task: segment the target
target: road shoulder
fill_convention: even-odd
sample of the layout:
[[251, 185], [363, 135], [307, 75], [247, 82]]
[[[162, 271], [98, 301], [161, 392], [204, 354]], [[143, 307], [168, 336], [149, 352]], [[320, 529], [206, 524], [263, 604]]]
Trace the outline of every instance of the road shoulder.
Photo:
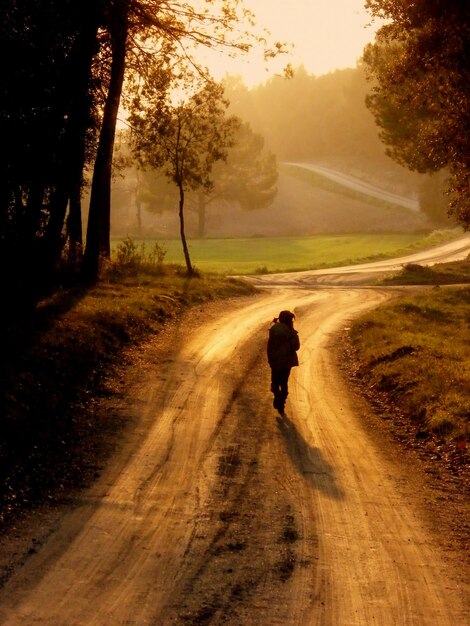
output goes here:
[[359, 365], [352, 346], [342, 333], [341, 340], [336, 336], [331, 345], [337, 367], [347, 381], [359, 410], [364, 427], [384, 456], [402, 467], [406, 480], [402, 487], [432, 534], [444, 552], [447, 562], [452, 564], [458, 578], [457, 582], [463, 590], [463, 597], [470, 598], [470, 476], [445, 459], [440, 452], [440, 442], [436, 439], [421, 440], [419, 436], [419, 425], [415, 424], [384, 396], [379, 396], [358, 375]]

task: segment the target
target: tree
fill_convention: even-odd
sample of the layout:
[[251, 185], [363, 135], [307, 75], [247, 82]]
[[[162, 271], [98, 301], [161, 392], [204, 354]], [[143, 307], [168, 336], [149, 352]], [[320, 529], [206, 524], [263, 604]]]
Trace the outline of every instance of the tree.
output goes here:
[[131, 0], [116, 0], [110, 3], [107, 22], [109, 31], [111, 46], [111, 66], [108, 90], [103, 112], [103, 116], [93, 174], [88, 221], [85, 255], [83, 262], [83, 274], [89, 278], [95, 278], [98, 274], [100, 257], [109, 258], [110, 254], [110, 211], [112, 161], [117, 119], [125, 73], [125, 64], [130, 24], [129, 24], [131, 4]]
[[381, 138], [387, 144], [389, 154], [397, 161], [418, 172], [436, 172], [447, 167], [450, 173], [448, 191], [450, 199], [449, 211], [466, 229], [470, 228], [470, 86], [470, 6], [460, 0], [419, 0], [405, 3], [398, 0], [368, 0], [366, 4], [372, 15], [387, 19], [387, 23], [378, 30], [375, 43], [366, 47], [364, 59], [374, 83], [368, 101], [368, 105], [381, 129]]
[[[1, 270], [12, 296], [8, 301], [13, 304], [16, 298], [32, 299], [50, 285], [63, 244], [63, 228], [68, 202], [75, 216], [80, 209], [77, 193], [81, 185], [83, 168], [87, 155], [86, 142], [92, 135], [94, 124], [94, 96], [97, 92], [92, 81], [92, 62], [96, 49], [96, 40], [101, 23], [98, 9], [99, 3], [92, 0], [52, 0], [48, 2], [33, 0], [27, 3], [5, 0], [0, 7], [0, 41], [2, 58], [7, 59], [2, 76], [2, 96], [0, 100], [0, 132], [4, 141], [0, 162], [0, 208]], [[76, 227], [72, 227], [74, 237], [80, 237]]]
[[448, 205], [448, 200], [446, 196], [446, 189], [448, 185], [448, 171], [443, 169], [423, 177], [419, 190], [419, 202], [421, 211], [428, 217], [431, 222], [438, 227], [449, 226]]
[[194, 274], [186, 239], [184, 215], [185, 195], [187, 191], [203, 188], [208, 189], [212, 187], [211, 176], [212, 166], [217, 161], [226, 158], [228, 148], [232, 145], [233, 135], [239, 124], [237, 118], [225, 116], [229, 102], [223, 98], [223, 86], [214, 82], [206, 82], [203, 87], [188, 100], [176, 106], [163, 99], [161, 92], [155, 90], [152, 98], [132, 114], [130, 119], [134, 130], [135, 153], [142, 164], [155, 168], [163, 168], [165, 175], [177, 186], [179, 194], [178, 211], [180, 227], [180, 234], [188, 275]]
[[[104, 110], [97, 155], [94, 169], [84, 264], [84, 273], [90, 278], [97, 277], [101, 257], [109, 258], [111, 173], [115, 131], [120, 99], [128, 65], [131, 70], [130, 83], [136, 74], [145, 80], [149, 67], [154, 71], [173, 63], [178, 64], [180, 73], [184, 73], [186, 68], [195, 68], [209, 80], [209, 74], [194, 59], [194, 48], [203, 45], [209, 47], [224, 47], [233, 51], [247, 51], [254, 42], [265, 46], [266, 42], [261, 37], [254, 37], [239, 27], [248, 21], [250, 28], [254, 25], [252, 14], [244, 8], [240, 0], [206, 0], [198, 11], [192, 2], [175, 3], [158, 0], [103, 0], [106, 5], [107, 25], [111, 41], [111, 76]], [[271, 58], [284, 51], [284, 45], [277, 41], [271, 49], [265, 49], [265, 58]]]
[[240, 124], [233, 138], [233, 144], [227, 153], [227, 159], [215, 163], [212, 173], [212, 185], [210, 189], [204, 188], [200, 189], [197, 195], [197, 201], [199, 221], [198, 234], [200, 238], [205, 236], [205, 220], [207, 207], [211, 204], [216, 203], [237, 204], [246, 210], [253, 210], [266, 207], [272, 202], [277, 193], [276, 183], [278, 178], [277, 161], [274, 155], [264, 149], [264, 139], [260, 134], [254, 133], [247, 122]]
[[194, 47], [198, 45], [225, 47], [233, 51], [248, 49], [257, 39], [239, 28], [244, 16], [242, 4], [237, 0], [206, 0], [198, 10], [191, 2], [175, 3], [157, 0], [31, 0], [27, 2], [4, 0], [0, 6], [0, 53], [8, 62], [3, 69], [0, 105], [0, 131], [4, 143], [0, 161], [0, 264], [3, 277], [18, 294], [30, 292], [35, 297], [46, 291], [54, 281], [66, 239], [78, 253], [81, 248], [81, 193], [85, 166], [94, 166], [87, 238], [83, 271], [90, 279], [97, 276], [100, 258], [109, 256], [110, 186], [116, 121], [124, 87], [144, 78], [154, 66], [194, 66]]

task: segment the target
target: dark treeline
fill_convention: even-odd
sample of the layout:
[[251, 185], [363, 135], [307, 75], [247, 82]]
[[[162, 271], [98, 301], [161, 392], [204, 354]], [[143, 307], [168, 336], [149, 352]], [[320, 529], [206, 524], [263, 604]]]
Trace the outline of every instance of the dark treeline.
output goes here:
[[7, 292], [19, 298], [30, 298], [47, 282], [61, 253], [63, 226], [68, 212], [68, 235], [71, 255], [80, 251], [82, 242], [80, 207], [80, 193], [84, 166], [90, 159], [98, 129], [98, 108], [108, 75], [103, 63], [102, 74], [91, 71], [97, 53], [99, 37], [106, 40], [106, 35], [98, 33], [105, 16], [98, 14], [98, 3], [94, 1], [35, 2], [21, 3], [8, 0], [2, 4], [0, 19], [0, 40], [4, 62], [0, 111], [0, 130], [3, 142], [0, 158], [0, 262]]
[[[182, 74], [188, 51], [179, 45], [184, 41], [242, 49], [254, 38], [246, 32], [244, 41], [235, 38], [233, 26], [240, 21], [236, 2], [225, 0], [217, 13], [197, 12], [190, 3], [162, 3], [157, 0], [30, 0], [26, 2], [3, 0], [0, 9], [0, 46], [4, 62], [0, 100], [0, 131], [3, 141], [0, 159], [0, 264], [3, 287], [11, 306], [32, 301], [55, 285], [65, 264], [68, 271], [92, 281], [98, 276], [102, 259], [109, 257], [111, 171], [116, 124], [123, 88], [127, 85], [128, 104], [139, 88], [150, 73], [161, 75], [162, 90], [168, 89], [174, 77], [174, 67], [179, 64], [178, 75]], [[86, 171], [90, 172], [91, 185], [85, 248], [83, 244], [81, 199]]]

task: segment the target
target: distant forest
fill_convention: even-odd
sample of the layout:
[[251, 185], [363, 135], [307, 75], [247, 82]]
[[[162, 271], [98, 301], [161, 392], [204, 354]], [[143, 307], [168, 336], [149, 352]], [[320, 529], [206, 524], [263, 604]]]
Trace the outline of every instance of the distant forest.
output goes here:
[[[386, 147], [379, 138], [379, 129], [366, 105], [366, 98], [371, 86], [367, 80], [362, 65], [354, 69], [344, 69], [320, 76], [310, 75], [302, 66], [296, 69], [292, 78], [277, 76], [254, 88], [248, 88], [239, 76], [227, 76], [224, 80], [225, 94], [230, 102], [229, 112], [239, 117], [264, 139], [264, 150], [275, 155], [278, 164], [291, 161], [303, 161], [327, 166], [349, 174], [400, 195], [419, 198], [422, 211], [430, 221], [403, 220], [399, 227], [451, 226], [446, 209], [442, 174], [432, 176], [419, 174], [399, 165], [386, 154]], [[148, 232], [155, 235], [155, 229], [173, 233], [177, 227], [174, 212], [160, 206], [143, 206], [153, 214], [134, 207], [133, 198], [138, 194], [135, 172], [128, 170], [126, 175], [115, 178], [113, 201], [113, 233], [118, 236], [128, 233]], [[215, 232], [224, 236], [244, 233], [238, 222], [251, 222], [245, 226], [260, 231], [259, 223], [266, 219], [266, 211], [252, 211], [249, 217], [245, 211], [239, 214], [233, 203], [229, 208], [216, 200], [210, 207], [207, 235], [215, 236]], [[334, 232], [337, 224], [342, 222], [349, 228], [354, 219], [349, 213], [353, 210], [358, 216], [363, 210], [361, 205], [341, 202], [342, 209], [335, 207], [340, 202], [329, 199], [324, 205], [324, 211], [335, 211], [339, 215], [327, 225], [322, 217], [315, 214], [316, 227], [311, 232]], [[308, 214], [309, 199], [291, 181], [288, 185], [280, 167], [281, 176], [279, 187], [281, 195], [273, 205], [273, 225], [277, 218], [275, 214], [285, 206], [285, 196], [298, 193], [298, 204], [306, 205], [304, 213]], [[377, 228], [382, 216], [379, 212], [372, 221], [366, 217], [355, 219], [355, 229]], [[194, 203], [189, 194], [189, 233], [194, 236], [196, 231]], [[298, 221], [297, 230], [310, 232], [307, 219], [296, 213], [290, 217]], [[315, 196], [312, 210], [321, 211], [317, 201], [324, 200]], [[383, 221], [383, 230], [390, 229], [390, 219]], [[283, 222], [274, 233], [283, 231], [286, 227]], [[345, 218], [339, 219], [340, 212], [349, 214]], [[142, 221], [152, 226], [141, 229]], [[139, 223], [139, 231], [135, 230], [136, 218]], [[223, 221], [215, 216], [224, 214]]]
[[302, 66], [296, 69], [291, 80], [277, 75], [266, 83], [249, 90], [239, 77], [227, 77], [224, 82], [227, 96], [231, 103], [232, 112], [249, 122], [255, 130], [264, 136], [267, 147], [275, 153], [279, 161], [303, 160], [332, 166], [396, 192], [405, 194], [416, 193], [423, 178], [396, 164], [385, 152], [386, 148], [379, 138], [379, 130], [365, 102], [370, 86], [361, 65], [354, 69], [339, 70], [322, 76], [310, 75]]

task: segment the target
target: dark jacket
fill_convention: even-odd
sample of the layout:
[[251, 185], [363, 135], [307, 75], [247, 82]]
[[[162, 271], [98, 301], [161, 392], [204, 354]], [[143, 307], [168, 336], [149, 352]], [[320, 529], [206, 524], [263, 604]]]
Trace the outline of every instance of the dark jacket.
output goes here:
[[270, 327], [267, 349], [267, 353], [269, 365], [273, 369], [290, 368], [299, 364], [297, 355], [297, 351], [300, 347], [300, 343], [297, 331], [285, 323], [277, 322]]

